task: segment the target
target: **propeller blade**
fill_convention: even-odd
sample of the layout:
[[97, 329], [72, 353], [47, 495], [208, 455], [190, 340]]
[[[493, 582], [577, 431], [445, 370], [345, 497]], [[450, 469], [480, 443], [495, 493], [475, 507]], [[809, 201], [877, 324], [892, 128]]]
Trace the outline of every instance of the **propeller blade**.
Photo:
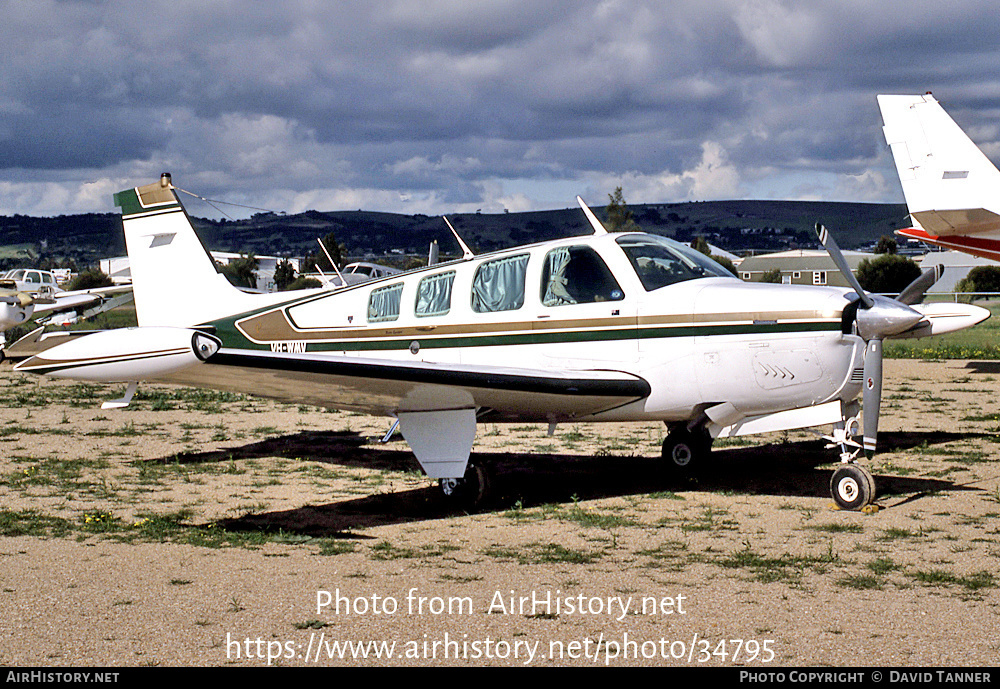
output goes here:
[[863, 421], [863, 446], [866, 456], [871, 458], [875, 451], [880, 408], [882, 385], [882, 339], [873, 339], [868, 342], [865, 354], [864, 365], [864, 380], [862, 401]]
[[816, 230], [820, 241], [836, 265], [838, 269], [858, 295], [866, 308], [870, 308], [874, 303], [872, 299], [863, 289], [848, 265], [843, 255], [833, 237], [822, 224], [816, 223]]
[[18, 291], [10, 291], [4, 290], [0, 295], [0, 303], [5, 303], [14, 306], [26, 307], [35, 303], [46, 303], [37, 299], [29, 293]]
[[922, 272], [920, 276], [908, 285], [898, 297], [896, 297], [896, 301], [908, 305], [918, 304], [923, 298], [927, 290], [940, 279], [944, 271], [944, 267], [939, 264]]

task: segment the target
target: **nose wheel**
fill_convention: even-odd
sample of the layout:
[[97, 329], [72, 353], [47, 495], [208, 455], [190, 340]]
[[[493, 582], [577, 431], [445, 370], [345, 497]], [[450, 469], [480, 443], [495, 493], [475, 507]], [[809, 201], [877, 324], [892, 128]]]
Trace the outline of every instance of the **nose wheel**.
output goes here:
[[831, 482], [831, 495], [836, 504], [843, 510], [860, 510], [871, 503], [874, 499], [876, 494], [874, 478], [868, 470], [855, 464], [843, 464], [835, 470]]

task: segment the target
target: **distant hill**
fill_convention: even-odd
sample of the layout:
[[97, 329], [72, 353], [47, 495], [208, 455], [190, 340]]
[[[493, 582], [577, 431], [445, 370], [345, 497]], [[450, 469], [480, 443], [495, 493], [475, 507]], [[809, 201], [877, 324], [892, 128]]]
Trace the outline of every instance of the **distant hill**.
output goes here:
[[[818, 246], [813, 228], [818, 221], [832, 230], [842, 248], [857, 248], [874, 243], [879, 237], [905, 225], [906, 207], [902, 204], [873, 204], [777, 201], [718, 201], [693, 203], [630, 205], [635, 221], [642, 230], [687, 242], [700, 235], [715, 245], [734, 253]], [[316, 238], [333, 232], [350, 257], [380, 257], [393, 252], [424, 256], [431, 241], [438, 240], [442, 254], [453, 255], [459, 250], [441, 217], [364, 211], [307, 212], [293, 215], [262, 213], [241, 221], [192, 219], [207, 245], [213, 250], [275, 255], [302, 256], [317, 250]], [[0, 217], [0, 267], [72, 261], [81, 268], [93, 264], [102, 258], [126, 253], [118, 214], [87, 214], [46, 218], [19, 216]], [[591, 231], [581, 211], [576, 207], [561, 210], [495, 214], [457, 214], [448, 216], [462, 237], [477, 253], [561, 237], [587, 234]], [[602, 206], [594, 212], [604, 220]]]

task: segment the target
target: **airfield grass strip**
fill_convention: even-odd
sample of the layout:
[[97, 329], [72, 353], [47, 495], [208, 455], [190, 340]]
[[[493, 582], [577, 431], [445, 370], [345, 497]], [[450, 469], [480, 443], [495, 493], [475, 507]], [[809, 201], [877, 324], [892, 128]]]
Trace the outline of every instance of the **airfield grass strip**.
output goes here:
[[982, 344], [974, 345], [944, 344], [929, 342], [894, 342], [885, 344], [883, 357], [892, 359], [936, 360], [951, 359], [989, 360], [1000, 360], [1000, 346], [986, 345]]
[[354, 544], [335, 537], [315, 537], [278, 531], [233, 531], [212, 523], [200, 525], [187, 523], [190, 513], [184, 510], [175, 513], [141, 515], [135, 520], [124, 519], [108, 511], [86, 512], [73, 519], [42, 514], [30, 509], [18, 511], [0, 509], [0, 536], [9, 537], [27, 536], [57, 538], [75, 537], [79, 542], [94, 537], [103, 537], [122, 543], [171, 543], [212, 548], [234, 547], [256, 549], [268, 544], [302, 544], [317, 545], [320, 555], [335, 555], [354, 551]]

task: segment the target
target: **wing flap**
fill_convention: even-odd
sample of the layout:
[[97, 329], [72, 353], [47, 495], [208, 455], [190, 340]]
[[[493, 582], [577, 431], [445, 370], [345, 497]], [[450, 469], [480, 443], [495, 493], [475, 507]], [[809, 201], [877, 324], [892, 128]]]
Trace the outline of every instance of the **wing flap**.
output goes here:
[[476, 408], [489, 408], [500, 418], [545, 420], [575, 418], [611, 409], [648, 396], [651, 388], [644, 379], [628, 373], [610, 370], [565, 370], [411, 362], [319, 353], [287, 353], [239, 350], [223, 348], [195, 370], [183, 371], [159, 380], [252, 394], [290, 402], [394, 416], [400, 411], [432, 411], [450, 403], [457, 391], [465, 391]]

